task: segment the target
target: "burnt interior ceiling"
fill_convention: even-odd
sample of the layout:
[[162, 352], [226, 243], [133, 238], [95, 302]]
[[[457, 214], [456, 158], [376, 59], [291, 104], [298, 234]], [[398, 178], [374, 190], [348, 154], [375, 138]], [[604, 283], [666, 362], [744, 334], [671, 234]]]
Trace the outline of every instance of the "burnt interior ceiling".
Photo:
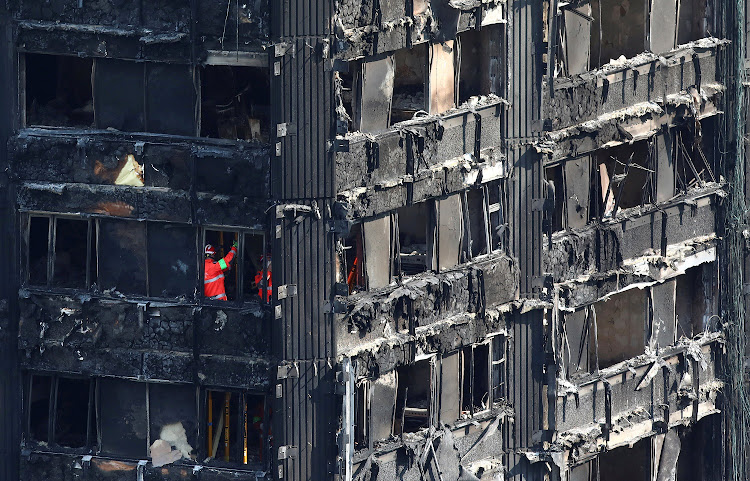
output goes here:
[[8, 266], [0, 272], [0, 480], [152, 480], [529, 481], [668, 481], [748, 479], [748, 368], [744, 319], [748, 249], [744, 91], [748, 70], [747, 17], [739, 3], [722, 0], [459, 0], [217, 1], [208, 0], [18, 0], [0, 3], [0, 251]]

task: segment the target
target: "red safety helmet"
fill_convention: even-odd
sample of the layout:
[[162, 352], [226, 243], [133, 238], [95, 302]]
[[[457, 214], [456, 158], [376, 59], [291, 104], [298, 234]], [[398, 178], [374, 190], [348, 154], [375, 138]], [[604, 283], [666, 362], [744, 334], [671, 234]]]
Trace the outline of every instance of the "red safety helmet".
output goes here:
[[211, 244], [206, 244], [205, 249], [204, 251], [205, 255], [215, 255], [216, 253], [216, 252], [214, 248]]

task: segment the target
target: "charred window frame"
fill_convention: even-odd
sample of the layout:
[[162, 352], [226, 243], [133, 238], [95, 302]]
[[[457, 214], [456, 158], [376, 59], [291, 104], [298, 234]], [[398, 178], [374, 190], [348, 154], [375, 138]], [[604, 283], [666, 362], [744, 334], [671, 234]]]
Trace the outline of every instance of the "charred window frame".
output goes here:
[[201, 67], [200, 136], [233, 140], [252, 140], [268, 142], [270, 137], [270, 97], [270, 73], [268, 68], [256, 65], [230, 65], [215, 63]]
[[264, 394], [221, 388], [208, 388], [203, 390], [201, 398], [201, 429], [204, 434], [201, 438], [201, 448], [197, 450], [201, 455], [201, 459], [209, 459], [208, 464], [233, 466], [240, 465], [268, 466], [270, 451], [269, 446], [271, 435], [271, 414], [269, 402]]
[[92, 77], [95, 127], [101, 129], [112, 128], [128, 132], [150, 132], [170, 135], [197, 136], [199, 121], [199, 112], [200, 82], [197, 70], [192, 66], [185, 64], [173, 64], [149, 62], [137, 62], [114, 59], [98, 58], [94, 61]]
[[91, 74], [93, 63], [92, 59], [70, 56], [27, 53], [19, 55], [19, 109], [22, 126], [70, 127], [91, 128], [94, 122], [93, 111], [93, 100]]
[[461, 410], [462, 416], [473, 416], [488, 410], [493, 406], [491, 385], [492, 379], [492, 356], [491, 341], [466, 347], [461, 350]]
[[656, 203], [656, 147], [653, 141], [628, 144], [623, 144], [599, 153], [595, 157], [597, 166], [596, 170], [597, 182], [596, 209], [598, 217], [602, 219], [615, 218], [619, 210], [642, 206]]
[[596, 194], [592, 191], [591, 164], [591, 156], [581, 156], [545, 167], [545, 177], [547, 184], [547, 200], [550, 204], [546, 212], [546, 219], [547, 227], [552, 233], [564, 230], [581, 228], [587, 225], [591, 216], [591, 197]]
[[[494, 94], [503, 97], [505, 90], [506, 63], [504, 59], [506, 32], [506, 23], [499, 23], [484, 26], [480, 29], [467, 30], [458, 34], [456, 38], [456, 76], [458, 105], [462, 105], [472, 97], [480, 97]], [[505, 5], [501, 3], [497, 7], [504, 10]], [[501, 17], [505, 18], [504, 11]]]
[[195, 459], [198, 440], [198, 390], [193, 384], [150, 383], [111, 378], [98, 378], [96, 385], [97, 422], [99, 437], [99, 451], [117, 457], [133, 459], [142, 459], [151, 456], [150, 448], [157, 440], [162, 439], [182, 454], [180, 458]]
[[441, 356], [440, 365], [440, 388], [437, 403], [441, 423], [449, 425], [461, 420], [468, 419], [486, 412], [493, 408], [498, 407], [505, 396], [505, 362], [507, 345], [505, 335], [498, 334], [490, 337], [482, 343], [474, 344]]
[[434, 424], [435, 410], [434, 406], [436, 379], [436, 356], [433, 355], [425, 359], [418, 360], [412, 364], [398, 367], [396, 372], [397, 390], [395, 416], [393, 427], [393, 435], [401, 435], [405, 433], [417, 432]]
[[398, 209], [394, 217], [395, 219], [396, 235], [394, 239], [396, 243], [396, 270], [399, 276], [409, 276], [424, 272], [432, 268], [434, 260], [435, 234], [435, 215], [434, 202], [430, 200], [416, 204], [407, 205]]
[[206, 244], [212, 244], [217, 251], [217, 260], [222, 258], [230, 251], [233, 241], [238, 241], [238, 254], [232, 262], [230, 269], [224, 272], [225, 288], [229, 303], [240, 304], [247, 302], [259, 302], [266, 303], [272, 300], [271, 290], [273, 285], [271, 266], [271, 249], [264, 231], [218, 226], [206, 226], [201, 229], [199, 249], [200, 255], [200, 296], [205, 304], [226, 305], [227, 301], [211, 300], [204, 295], [204, 287], [205, 261], [204, 248]]
[[[467, 227], [465, 231], [466, 238], [465, 243], [464, 259], [467, 261], [490, 252], [492, 240], [490, 224], [489, 202], [486, 188], [484, 186], [478, 189], [473, 189], [463, 193], [463, 206], [464, 222]], [[494, 207], [501, 210], [500, 203], [493, 206]]]
[[372, 449], [376, 442], [387, 439], [394, 434], [395, 415], [398, 389], [397, 380], [397, 372], [393, 370], [381, 374], [376, 378], [364, 378], [356, 380], [354, 392], [354, 450]]
[[97, 227], [94, 219], [43, 213], [28, 213], [21, 216], [22, 235], [21, 252], [24, 285], [31, 286], [80, 289], [88, 289], [97, 282], [96, 268], [97, 262]]
[[66, 377], [34, 373], [27, 373], [24, 385], [24, 431], [29, 440], [63, 448], [84, 449], [88, 450], [98, 446], [98, 440], [95, 405], [95, 379], [81, 377]]

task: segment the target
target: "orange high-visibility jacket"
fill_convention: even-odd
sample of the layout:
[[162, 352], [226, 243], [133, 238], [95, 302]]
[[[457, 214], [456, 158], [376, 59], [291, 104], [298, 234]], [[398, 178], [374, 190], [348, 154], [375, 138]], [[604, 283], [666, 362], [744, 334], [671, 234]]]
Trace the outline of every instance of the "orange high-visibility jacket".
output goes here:
[[228, 254], [223, 258], [216, 261], [209, 258], [205, 258], [204, 279], [204, 296], [211, 299], [223, 300], [227, 301], [227, 296], [225, 291], [224, 276], [224, 271], [228, 269], [230, 263], [233, 259], [237, 252], [237, 248], [233, 246]]

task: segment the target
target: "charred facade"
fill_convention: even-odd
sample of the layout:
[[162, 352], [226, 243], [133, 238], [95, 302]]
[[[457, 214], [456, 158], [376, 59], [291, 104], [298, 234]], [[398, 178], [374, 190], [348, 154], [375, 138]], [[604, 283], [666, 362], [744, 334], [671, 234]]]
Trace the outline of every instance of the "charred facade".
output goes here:
[[[748, 410], [744, 278], [750, 264], [745, 175], [747, 25], [744, 4], [726, 0], [330, 1], [10, 0], [0, 5], [0, 179], [5, 268], [0, 277], [0, 478], [26, 481], [82, 479], [319, 480], [690, 480], [747, 479]], [[222, 266], [225, 301], [210, 298], [205, 255], [207, 243], [230, 262]]]

